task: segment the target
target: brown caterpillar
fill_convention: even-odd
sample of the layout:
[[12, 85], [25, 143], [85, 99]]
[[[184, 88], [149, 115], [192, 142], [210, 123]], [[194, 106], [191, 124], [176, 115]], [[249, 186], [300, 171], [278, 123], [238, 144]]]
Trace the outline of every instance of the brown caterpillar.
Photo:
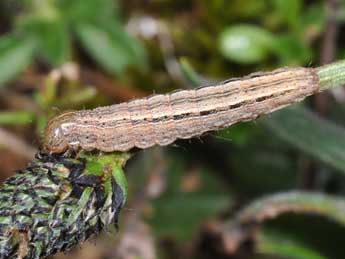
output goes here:
[[257, 73], [241, 78], [228, 80], [217, 85], [203, 87], [193, 90], [182, 90], [163, 95], [159, 94], [110, 106], [102, 107], [91, 110], [69, 111], [55, 117], [48, 123], [44, 136], [43, 147], [46, 152], [61, 153], [68, 149], [99, 150], [106, 152], [119, 151], [128, 151], [134, 147], [147, 148], [156, 145], [166, 146], [178, 139], [187, 139], [207, 132], [225, 128], [237, 122], [253, 120], [260, 115], [269, 113], [295, 102], [300, 101], [306, 97], [319, 91], [319, 78], [314, 68], [285, 68], [266, 73]]

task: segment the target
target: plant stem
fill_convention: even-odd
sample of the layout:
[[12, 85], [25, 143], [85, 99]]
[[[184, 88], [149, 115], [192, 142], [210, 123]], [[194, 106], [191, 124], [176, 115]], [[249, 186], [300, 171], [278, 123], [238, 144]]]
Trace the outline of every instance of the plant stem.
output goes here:
[[327, 65], [317, 68], [317, 73], [319, 77], [320, 81], [320, 90], [322, 91], [337, 87], [344, 85], [345, 85], [345, 60], [344, 60], [333, 63], [331, 63]]

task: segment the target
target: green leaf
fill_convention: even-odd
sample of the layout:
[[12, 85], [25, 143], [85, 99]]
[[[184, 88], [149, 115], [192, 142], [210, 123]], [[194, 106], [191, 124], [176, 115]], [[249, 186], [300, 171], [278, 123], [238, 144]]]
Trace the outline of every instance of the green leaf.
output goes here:
[[140, 43], [139, 41], [132, 37], [124, 30], [123, 25], [120, 24], [115, 22], [112, 22], [102, 26], [109, 32], [112, 37], [114, 41], [119, 42], [124, 46], [126, 46], [130, 57], [130, 64], [136, 66], [145, 71], [146, 70], [148, 65], [147, 54], [144, 48]]
[[114, 177], [114, 179], [123, 191], [124, 199], [125, 201], [127, 198], [127, 188], [128, 190], [127, 180], [122, 168], [126, 162], [130, 157], [128, 153], [120, 153], [112, 152], [114, 153], [103, 154], [100, 156], [95, 156], [89, 153], [81, 153], [80, 156], [86, 159], [87, 163], [86, 170], [88, 174], [97, 175], [107, 172], [109, 177], [105, 180], [109, 183], [107, 188], [111, 188], [111, 184], [110, 177]]
[[111, 29], [89, 24], [85, 24], [77, 26], [77, 33], [83, 45], [94, 59], [107, 71], [110, 73], [121, 74], [126, 67], [133, 64], [144, 66], [145, 60], [145, 55], [143, 50], [135, 40], [128, 36], [124, 30], [119, 26], [114, 23]]
[[321, 3], [316, 3], [312, 4], [308, 7], [306, 11], [305, 10], [302, 17], [301, 15], [301, 22], [300, 27], [301, 25], [300, 31], [306, 39], [308, 34], [315, 35], [314, 37], [323, 33], [327, 19], [325, 10], [324, 9], [324, 3], [320, 2]]
[[112, 23], [114, 19], [118, 17], [116, 1], [112, 0], [76, 0], [72, 1], [68, 0], [58, 0], [57, 5], [60, 10], [64, 15], [65, 19], [69, 21], [74, 25], [79, 24], [85, 24], [94, 22], [99, 23], [99, 22], [106, 23]]
[[4, 84], [8, 81], [12, 79], [26, 68], [33, 60], [33, 56], [36, 46], [36, 42], [31, 38], [20, 39], [11, 35], [7, 35], [9, 36], [4, 36], [0, 38], [0, 87], [5, 85]]
[[197, 74], [197, 73], [189, 62], [187, 58], [183, 57], [179, 60], [181, 71], [183, 74], [183, 75], [188, 81], [192, 86], [196, 87], [201, 85], [202, 84], [202, 80], [199, 74]]
[[60, 13], [56, 10], [49, 16], [43, 16], [29, 15], [25, 17], [18, 23], [17, 27], [20, 32], [25, 35], [28, 35], [37, 39], [38, 49], [40, 55], [47, 61], [54, 66], [58, 66], [68, 61], [70, 57], [71, 48], [71, 44], [68, 31], [67, 26]]
[[292, 28], [296, 28], [296, 30], [300, 22], [300, 17], [301, 17], [300, 13], [302, 8], [303, 2], [300, 0], [288, 0], [290, 1], [282, 0], [272, 0], [275, 8], [275, 10], [274, 14], [276, 15], [285, 22]]
[[[218, 1], [219, 9], [218, 12], [224, 12], [225, 14], [231, 12], [232, 15], [238, 19], [239, 18], [245, 18], [247, 19], [252, 17], [256, 17], [264, 13], [266, 8], [267, 8], [268, 2], [267, 0], [246, 0], [245, 5], [245, 9], [243, 6], [243, 0], [234, 0], [230, 1]], [[224, 7], [225, 3], [229, 4], [225, 7], [229, 7], [224, 9]], [[210, 3], [213, 3], [218, 2], [216, 1], [210, 1]]]
[[103, 174], [103, 165], [100, 163], [96, 161], [88, 161], [87, 166], [87, 172], [93, 175], [100, 176]]
[[[249, 238], [257, 243], [257, 250], [262, 253], [275, 254], [285, 256], [282, 258], [294, 258], [300, 254], [301, 258], [319, 258], [319, 250], [333, 258], [342, 258], [333, 256], [342, 250], [337, 243], [338, 240], [343, 243], [343, 228], [345, 221], [345, 200], [341, 197], [334, 196], [316, 192], [290, 191], [266, 196], [255, 200], [241, 210], [223, 226], [223, 233], [227, 235], [229, 240], [234, 234], [238, 241], [234, 241], [236, 246]], [[279, 234], [263, 240], [261, 239], [262, 228], [265, 239], [267, 229], [271, 232], [277, 230]], [[335, 243], [328, 243], [330, 235]]]
[[120, 166], [116, 166], [113, 168], [112, 175], [118, 185], [119, 185], [123, 192], [124, 196], [124, 201], [126, 201], [128, 196], [128, 185], [126, 176], [123, 170]]
[[66, 62], [70, 59], [70, 41], [67, 29], [62, 21], [57, 21], [49, 24], [42, 24], [42, 27], [38, 29], [38, 33], [40, 34], [40, 38], [41, 52], [44, 58], [46, 58], [52, 65], [58, 66]]
[[160, 236], [172, 236], [181, 241], [189, 240], [201, 226], [202, 222], [214, 216], [222, 210], [224, 210], [229, 203], [229, 197], [225, 195], [206, 194], [202, 195], [198, 194], [186, 194], [184, 195], [180, 195], [165, 197], [158, 199], [153, 202], [155, 216], [149, 220], [154, 229], [155, 233]]
[[295, 259], [326, 259], [326, 257], [320, 255], [317, 251], [313, 250], [300, 242], [294, 240], [290, 238], [286, 237], [279, 233], [273, 232], [264, 231], [263, 233], [260, 233], [258, 240], [256, 249], [258, 253], [263, 254], [267, 254], [271, 255], [280, 256], [284, 258]]
[[285, 213], [297, 213], [322, 216], [330, 219], [338, 223], [343, 226], [345, 225], [345, 201], [343, 198], [325, 194], [314, 192], [292, 191], [288, 192], [284, 192], [271, 195], [257, 199], [243, 209], [238, 213], [237, 218], [243, 226], [251, 222], [256, 222], [261, 224], [265, 221], [278, 217]]
[[262, 120], [262, 122], [270, 128], [280, 137], [292, 145], [322, 161], [345, 173], [345, 130], [342, 128], [317, 116], [311, 112], [300, 107], [290, 107], [274, 113], [269, 117]]
[[[242, 146], [237, 144], [229, 157], [230, 162], [233, 169], [232, 174], [235, 180], [233, 183], [233, 188], [242, 194], [246, 194], [252, 196], [275, 192], [292, 188], [296, 185], [297, 170], [295, 161], [291, 161], [289, 158], [291, 151], [286, 146], [284, 142], [271, 134], [264, 134], [263, 129], [252, 123], [247, 123], [248, 128], [251, 124], [252, 129], [246, 143]], [[232, 126], [228, 131], [232, 132]]]
[[249, 144], [248, 142], [254, 137], [255, 129], [255, 128], [252, 123], [248, 122], [244, 122], [244, 123], [235, 124], [229, 128], [222, 130], [217, 133], [217, 136], [231, 141], [238, 146], [242, 146], [243, 147]]
[[19, 111], [12, 111], [14, 112], [7, 111], [4, 111], [0, 112], [0, 124], [3, 125], [17, 125], [28, 124], [32, 123], [35, 117], [35, 115], [33, 112]]
[[293, 66], [302, 65], [308, 63], [312, 58], [312, 53], [311, 48], [304, 43], [301, 39], [292, 35], [282, 35], [276, 39], [274, 47], [275, 52], [280, 59], [282, 65], [286, 66], [288, 65]]
[[199, 182], [195, 188], [187, 191], [182, 187], [183, 185], [186, 169], [181, 157], [175, 157], [167, 173], [167, 180], [168, 186], [163, 194], [152, 202], [153, 208], [153, 212], [147, 220], [152, 226], [156, 234], [160, 236], [172, 236], [182, 242], [190, 239], [194, 237], [203, 222], [207, 219], [214, 217], [231, 204], [232, 196], [226, 190], [222, 182], [214, 178], [214, 174], [205, 170], [201, 170], [197, 172], [192, 177]]
[[232, 61], [244, 64], [257, 63], [262, 61], [268, 57], [272, 53], [272, 49], [275, 39], [273, 35], [268, 31], [260, 27], [252, 25], [247, 25], [243, 24], [229, 27], [222, 32], [219, 39], [219, 48], [224, 57]]

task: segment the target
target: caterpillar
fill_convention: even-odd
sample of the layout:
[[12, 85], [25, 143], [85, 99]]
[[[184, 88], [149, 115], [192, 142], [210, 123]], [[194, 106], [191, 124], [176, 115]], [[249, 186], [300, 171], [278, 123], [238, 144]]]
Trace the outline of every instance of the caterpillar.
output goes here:
[[127, 151], [135, 147], [143, 149], [156, 145], [164, 146], [172, 143], [177, 139], [186, 139], [201, 135], [206, 132], [222, 129], [239, 122], [252, 120], [261, 115], [269, 113], [282, 108], [292, 103], [300, 101], [306, 97], [319, 91], [320, 83], [316, 68], [283, 68], [265, 73], [261, 72], [240, 78], [231, 79], [218, 84], [191, 90], [180, 90], [165, 95], [159, 94], [140, 99], [136, 99], [122, 103], [90, 110], [68, 111], [57, 116], [49, 121], [45, 130], [43, 142], [43, 151], [51, 153], [61, 153], [69, 149], [98, 150], [106, 152], [121, 151]]

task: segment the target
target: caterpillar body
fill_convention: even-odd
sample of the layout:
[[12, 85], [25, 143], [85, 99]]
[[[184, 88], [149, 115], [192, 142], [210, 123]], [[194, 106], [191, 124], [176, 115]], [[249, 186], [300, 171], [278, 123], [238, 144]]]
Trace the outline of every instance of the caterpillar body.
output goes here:
[[90, 110], [70, 111], [61, 114], [53, 118], [48, 124], [45, 131], [43, 145], [44, 150], [51, 153], [61, 153], [69, 149], [98, 150], [106, 152], [121, 151], [127, 151], [135, 147], [144, 149], [156, 145], [164, 146], [172, 143], [177, 139], [186, 139], [201, 135], [206, 132], [222, 129], [238, 122], [252, 120], [259, 116], [287, 106], [319, 91], [319, 78], [315, 69], [311, 68], [284, 68], [265, 73], [261, 72], [244, 77], [228, 80], [219, 84], [191, 90], [181, 90], [167, 94], [159, 94], [140, 99], [136, 99], [122, 103]]

